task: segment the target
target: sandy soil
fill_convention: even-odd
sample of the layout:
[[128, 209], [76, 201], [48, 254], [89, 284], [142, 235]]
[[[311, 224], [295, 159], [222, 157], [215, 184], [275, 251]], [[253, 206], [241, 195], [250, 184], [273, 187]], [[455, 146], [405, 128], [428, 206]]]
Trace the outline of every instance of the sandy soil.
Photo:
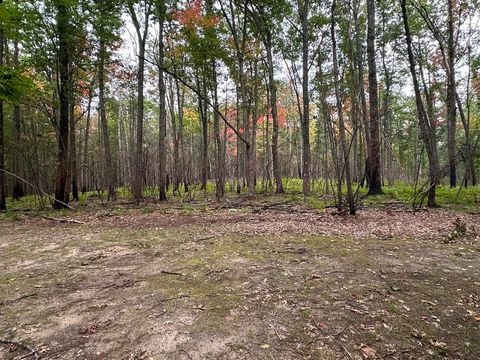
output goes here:
[[0, 339], [0, 359], [34, 359], [36, 354], [44, 359], [445, 359], [480, 359], [480, 216], [437, 210], [414, 213], [399, 207], [380, 207], [361, 210], [357, 217], [333, 215], [331, 211], [318, 213], [310, 209], [276, 206], [253, 209], [218, 209], [203, 205], [188, 213], [163, 207], [117, 211], [96, 209], [67, 215], [81, 223], [65, 223], [24, 214], [18, 220], [0, 221]]

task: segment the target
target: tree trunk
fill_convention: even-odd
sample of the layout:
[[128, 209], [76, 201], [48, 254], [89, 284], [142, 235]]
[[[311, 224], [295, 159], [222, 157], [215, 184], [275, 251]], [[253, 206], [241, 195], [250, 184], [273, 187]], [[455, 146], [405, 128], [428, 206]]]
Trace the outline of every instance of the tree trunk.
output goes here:
[[356, 54], [356, 58], [358, 73], [358, 80], [361, 108], [361, 125], [364, 129], [365, 145], [365, 168], [364, 175], [361, 182], [363, 187], [365, 177], [368, 183], [369, 181], [370, 167], [369, 165], [370, 161], [371, 143], [370, 136], [371, 134], [369, 121], [364, 82], [364, 62], [362, 41], [360, 35], [360, 22], [358, 18], [359, 5], [358, 0], [354, 0], [354, 10], [353, 15], [355, 27]]
[[179, 142], [178, 129], [175, 111], [175, 103], [174, 80], [172, 77], [169, 82], [169, 86], [170, 114], [172, 130], [173, 150], [173, 170], [172, 168], [173, 177], [172, 181], [173, 185], [173, 194], [178, 193], [179, 191], [180, 174], [179, 153]]
[[[270, 97], [270, 102], [272, 117], [272, 161], [273, 171], [276, 187], [276, 193], [280, 194], [285, 192], [283, 186], [281, 175], [281, 167], [279, 162], [278, 145], [279, 131], [277, 101], [277, 88], [274, 77], [274, 71], [272, 51], [272, 43], [270, 30], [267, 30], [266, 39], [266, 47], [268, 70], [268, 82]], [[268, 115], [267, 120], [268, 122]]]
[[72, 76], [72, 69], [70, 72], [70, 90], [69, 88], [70, 96], [70, 102], [69, 106], [70, 110], [69, 121], [70, 125], [69, 134], [69, 183], [71, 184], [71, 188], [72, 196], [73, 200], [77, 201], [79, 200], [78, 193], [78, 183], [77, 160], [76, 137], [75, 127], [76, 123], [75, 114], [74, 82]]
[[88, 147], [90, 130], [91, 112], [91, 107], [93, 96], [93, 87], [94, 81], [93, 79], [89, 89], [87, 109], [85, 131], [84, 137], [84, 141], [83, 160], [81, 165], [82, 183], [82, 194], [89, 190], [88, 181], [88, 170], [89, 166]]
[[411, 37], [406, 6], [406, 0], [401, 0], [402, 15], [406, 40], [407, 46], [408, 58], [410, 71], [414, 88], [418, 120], [422, 139], [425, 145], [429, 162], [429, 169], [430, 185], [428, 193], [428, 206], [432, 207], [436, 206], [436, 198], [435, 196], [436, 186], [438, 182], [439, 170], [435, 131], [429, 122], [422, 98], [416, 70]]
[[[225, 190], [225, 162], [223, 148], [220, 131], [220, 121], [218, 113], [214, 112], [213, 116], [214, 126], [216, 165], [216, 200], [219, 201], [223, 198]], [[215, 60], [212, 60], [212, 70], [213, 86], [214, 104], [215, 108], [218, 108], [218, 90], [216, 62]]]
[[447, 5], [448, 11], [448, 37], [447, 41], [448, 51], [448, 69], [447, 74], [448, 78], [447, 85], [447, 101], [446, 99], [447, 115], [448, 141], [447, 141], [449, 165], [449, 169], [450, 187], [456, 187], [457, 183], [456, 166], [456, 162], [455, 158], [456, 152], [456, 93], [455, 68], [455, 42], [453, 10], [453, 0], [447, 0], [448, 6]]
[[145, 12], [143, 22], [143, 33], [141, 30], [140, 24], [134, 8], [133, 2], [129, 1], [128, 4], [128, 9], [137, 34], [138, 50], [138, 56], [137, 87], [137, 106], [136, 129], [136, 137], [134, 159], [133, 189], [133, 195], [134, 199], [137, 204], [142, 200], [143, 196], [144, 173], [143, 144], [144, 105], [144, 81], [145, 59], [145, 48], [148, 31], [148, 26], [150, 14], [150, 5], [145, 5]]
[[205, 191], [207, 186], [208, 168], [208, 117], [206, 104], [204, 104], [207, 95], [205, 75], [202, 75], [202, 80], [197, 72], [197, 88], [201, 92], [202, 96], [198, 95], [198, 106], [200, 117], [202, 133], [201, 148], [201, 166], [200, 170], [201, 182], [201, 189]]
[[[21, 127], [20, 106], [16, 104], [13, 107], [13, 150], [14, 152], [12, 168], [13, 168], [13, 173], [18, 176], [21, 176], [22, 164], [21, 154], [20, 150], [21, 140]], [[22, 183], [16, 176], [13, 180], [12, 197], [17, 200], [24, 196], [24, 189]], [[19, 67], [19, 47], [18, 40], [15, 40], [14, 45], [14, 50], [13, 63], [15, 68], [18, 69]]]
[[159, 96], [159, 200], [164, 201], [167, 199], [166, 194], [166, 122], [166, 100], [165, 102], [166, 92], [164, 74], [164, 51], [163, 38], [164, 32], [165, 10], [163, 6], [160, 6], [159, 13], [159, 27], [158, 34], [159, 52], [158, 56], [159, 76], [158, 80]]
[[369, 161], [369, 195], [376, 195], [382, 193], [381, 186], [381, 168], [379, 124], [378, 117], [378, 91], [377, 76], [375, 56], [375, 0], [367, 0], [367, 13], [368, 19], [367, 42], [368, 71], [369, 87], [369, 103], [370, 107], [369, 120], [371, 147]]
[[105, 61], [107, 53], [106, 51], [104, 39], [100, 39], [100, 45], [98, 63], [99, 100], [98, 109], [99, 107], [99, 117], [101, 130], [105, 164], [104, 171], [104, 178], [106, 182], [108, 193], [108, 200], [116, 200], [115, 185], [115, 177], [110, 146], [110, 141], [107, 117], [106, 116], [105, 93]]
[[[5, 178], [5, 168], [4, 153], [5, 149], [4, 138], [4, 113], [3, 102], [4, 101], [0, 100], [0, 211], [6, 211], [6, 201]], [[4, 48], [4, 31], [3, 26], [4, 25], [0, 24], [0, 66], [3, 66]], [[0, 5], [3, 4], [3, 0], [0, 0]]]
[[[331, 14], [331, 35], [332, 43], [333, 65], [333, 70], [335, 93], [339, 125], [339, 133], [344, 162], [343, 171], [344, 171], [347, 188], [347, 199], [349, 207], [349, 211], [351, 215], [355, 215], [356, 211], [354, 201], [351, 180], [351, 176], [349, 162], [349, 148], [347, 144], [345, 126], [343, 115], [341, 95], [340, 92], [339, 85], [338, 66], [336, 41], [335, 32], [335, 27], [336, 21], [335, 16], [336, 4], [336, 0], [333, 0]], [[341, 184], [341, 177], [336, 180]], [[340, 187], [338, 192], [341, 192]]]
[[308, 76], [309, 70], [309, 43], [308, 24], [309, 4], [309, 0], [299, 0], [302, 40], [302, 91], [303, 105], [301, 129], [302, 131], [302, 147], [303, 173], [302, 171], [303, 179], [303, 191], [304, 195], [310, 195], [311, 189], [310, 179], [311, 177], [311, 159], [310, 136], [309, 132], [310, 128], [309, 109], [310, 105], [309, 94], [309, 80]]
[[57, 163], [57, 169], [55, 185], [55, 201], [52, 206], [57, 209], [66, 207], [69, 201], [69, 195], [67, 191], [68, 167], [69, 127], [69, 67], [70, 61], [69, 46], [67, 38], [70, 31], [70, 26], [69, 11], [66, 5], [61, 3], [57, 5], [57, 29], [59, 44], [58, 56], [59, 82], [59, 100], [60, 106], [59, 117], [57, 127], [57, 140], [58, 144]]
[[183, 113], [184, 97], [184, 93], [181, 89], [181, 86], [178, 80], [176, 82], [177, 103], [178, 107], [178, 137], [180, 153], [181, 157], [180, 168], [180, 174], [184, 187], [185, 192], [188, 192], [188, 183], [186, 173], [186, 159], [184, 139]]

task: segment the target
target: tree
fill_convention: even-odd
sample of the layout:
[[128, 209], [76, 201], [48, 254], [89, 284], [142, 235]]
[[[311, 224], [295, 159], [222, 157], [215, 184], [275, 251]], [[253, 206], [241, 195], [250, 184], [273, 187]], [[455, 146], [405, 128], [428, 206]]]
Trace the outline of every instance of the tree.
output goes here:
[[138, 59], [137, 82], [137, 103], [136, 134], [134, 172], [132, 188], [135, 201], [139, 203], [143, 196], [144, 163], [143, 154], [143, 135], [144, 113], [144, 97], [145, 61], [146, 43], [149, 27], [149, 22], [151, 14], [151, 3], [147, 0], [145, 0], [139, 3], [144, 17], [143, 22], [143, 30], [135, 8], [135, 2], [129, 0], [127, 5], [129, 13], [136, 31], [138, 46]]
[[70, 102], [69, 95], [69, 88], [70, 76], [69, 72], [70, 66], [70, 54], [69, 33], [71, 32], [70, 13], [70, 8], [63, 2], [56, 3], [57, 17], [58, 54], [59, 84], [59, 117], [57, 131], [58, 152], [57, 153], [57, 172], [55, 186], [55, 200], [52, 206], [57, 209], [66, 207], [69, 201], [68, 184], [68, 173], [69, 119], [69, 106]]
[[[108, 48], [114, 44], [117, 39], [117, 32], [120, 25], [117, 5], [113, 1], [107, 0], [95, 0], [94, 16], [92, 23], [97, 41], [98, 41], [97, 58], [98, 96], [98, 110], [102, 139], [104, 163], [104, 168], [103, 176], [105, 180], [108, 193], [108, 200], [116, 200], [116, 173], [112, 157], [112, 153], [110, 143], [110, 136], [106, 111], [106, 81], [108, 73], [106, 66], [111, 57]], [[89, 104], [92, 102], [89, 96]], [[86, 133], [88, 134], [88, 124]]]
[[310, 137], [310, 117], [309, 74], [309, 29], [308, 25], [309, 9], [309, 0], [299, 0], [298, 4], [301, 27], [302, 49], [302, 97], [303, 101], [302, 118], [301, 126], [302, 130], [303, 176], [303, 192], [305, 195], [309, 195], [311, 191], [310, 186], [311, 160]]
[[406, 41], [409, 66], [414, 89], [418, 122], [420, 127], [421, 135], [423, 141], [426, 149], [429, 162], [429, 169], [430, 185], [428, 189], [428, 206], [432, 207], [436, 206], [436, 186], [439, 180], [439, 168], [435, 130], [432, 124], [432, 119], [428, 117], [421, 94], [417, 73], [413, 51], [412, 40], [408, 18], [408, 14], [406, 4], [406, 0], [400, 0], [403, 20], [405, 37]]
[[[276, 187], [276, 194], [285, 193], [282, 180], [281, 167], [278, 150], [279, 134], [279, 123], [277, 93], [277, 83], [275, 79], [275, 71], [273, 58], [274, 36], [274, 32], [278, 27], [279, 22], [280, 24], [282, 14], [287, 13], [286, 3], [283, 1], [273, 3], [269, 0], [260, 1], [252, 2], [252, 8], [249, 13], [252, 17], [265, 49], [266, 57], [266, 65], [268, 77], [267, 86], [267, 102], [270, 107], [270, 111], [272, 120], [272, 146], [271, 144], [273, 173]], [[268, 120], [266, 124], [268, 127]]]
[[[331, 10], [331, 36], [333, 60], [333, 72], [336, 104], [337, 106], [338, 123], [340, 140], [343, 157], [343, 172], [345, 175], [347, 190], [347, 200], [349, 207], [349, 211], [351, 215], [355, 215], [356, 211], [352, 189], [350, 168], [349, 163], [349, 147], [347, 143], [344, 118], [343, 113], [343, 106], [340, 93], [339, 84], [337, 50], [335, 30], [336, 19], [335, 15], [336, 11], [336, 0], [333, 0]], [[342, 177], [338, 178], [337, 177], [338, 193], [341, 194]]]
[[164, 28], [166, 13], [165, 2], [161, 0], [156, 5], [158, 20], [158, 60], [157, 58], [159, 75], [158, 79], [159, 99], [159, 200], [164, 201], [167, 199], [166, 194], [166, 127], [166, 91], [164, 75]]
[[[0, 211], [6, 211], [6, 201], [5, 178], [5, 159], [4, 126], [4, 112], [3, 101], [0, 97]], [[3, 67], [4, 49], [4, 36], [3, 21], [4, 20], [0, 19], [0, 67]], [[0, 0], [0, 7], [3, 7], [3, 0]]]
[[368, 75], [369, 83], [369, 103], [370, 107], [369, 120], [370, 135], [369, 172], [369, 195], [376, 195], [382, 193], [381, 186], [381, 176], [380, 172], [381, 168], [379, 123], [378, 116], [378, 95], [377, 74], [375, 56], [375, 0], [367, 0], [368, 31], [367, 38]]
[[455, 40], [454, 23], [455, 21], [453, 13], [454, 0], [447, 0], [448, 17], [447, 24], [448, 31], [447, 32], [448, 36], [447, 45], [448, 53], [447, 60], [448, 58], [447, 85], [447, 101], [446, 99], [447, 110], [448, 146], [449, 176], [450, 180], [450, 187], [456, 187], [457, 183], [456, 164], [456, 96], [455, 63]]

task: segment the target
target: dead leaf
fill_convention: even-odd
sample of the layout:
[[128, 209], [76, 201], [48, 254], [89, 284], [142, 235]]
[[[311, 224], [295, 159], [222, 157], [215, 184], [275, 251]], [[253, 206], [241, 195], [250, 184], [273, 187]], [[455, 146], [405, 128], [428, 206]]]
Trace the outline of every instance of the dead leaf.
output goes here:
[[445, 342], [441, 342], [434, 339], [430, 339], [429, 341], [431, 345], [442, 349], [445, 350], [447, 349], [447, 344]]
[[362, 354], [365, 359], [374, 358], [376, 358], [376, 351], [372, 348], [366, 345], [361, 344], [361, 350]]

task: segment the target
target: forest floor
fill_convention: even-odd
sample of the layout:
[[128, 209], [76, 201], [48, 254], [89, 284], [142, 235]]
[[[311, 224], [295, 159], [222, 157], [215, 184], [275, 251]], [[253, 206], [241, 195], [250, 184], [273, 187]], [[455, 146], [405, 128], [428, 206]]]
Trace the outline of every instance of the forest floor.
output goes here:
[[443, 209], [414, 212], [399, 204], [376, 205], [360, 210], [357, 216], [338, 215], [332, 209], [319, 210], [291, 203], [277, 203], [261, 199], [220, 206], [210, 202], [196, 202], [185, 207], [152, 204], [142, 208], [123, 206], [107, 208], [94, 207], [61, 215], [26, 213], [0, 221], [0, 359], [35, 359], [23, 345], [31, 346], [42, 359], [398, 359], [480, 359], [480, 215]]

